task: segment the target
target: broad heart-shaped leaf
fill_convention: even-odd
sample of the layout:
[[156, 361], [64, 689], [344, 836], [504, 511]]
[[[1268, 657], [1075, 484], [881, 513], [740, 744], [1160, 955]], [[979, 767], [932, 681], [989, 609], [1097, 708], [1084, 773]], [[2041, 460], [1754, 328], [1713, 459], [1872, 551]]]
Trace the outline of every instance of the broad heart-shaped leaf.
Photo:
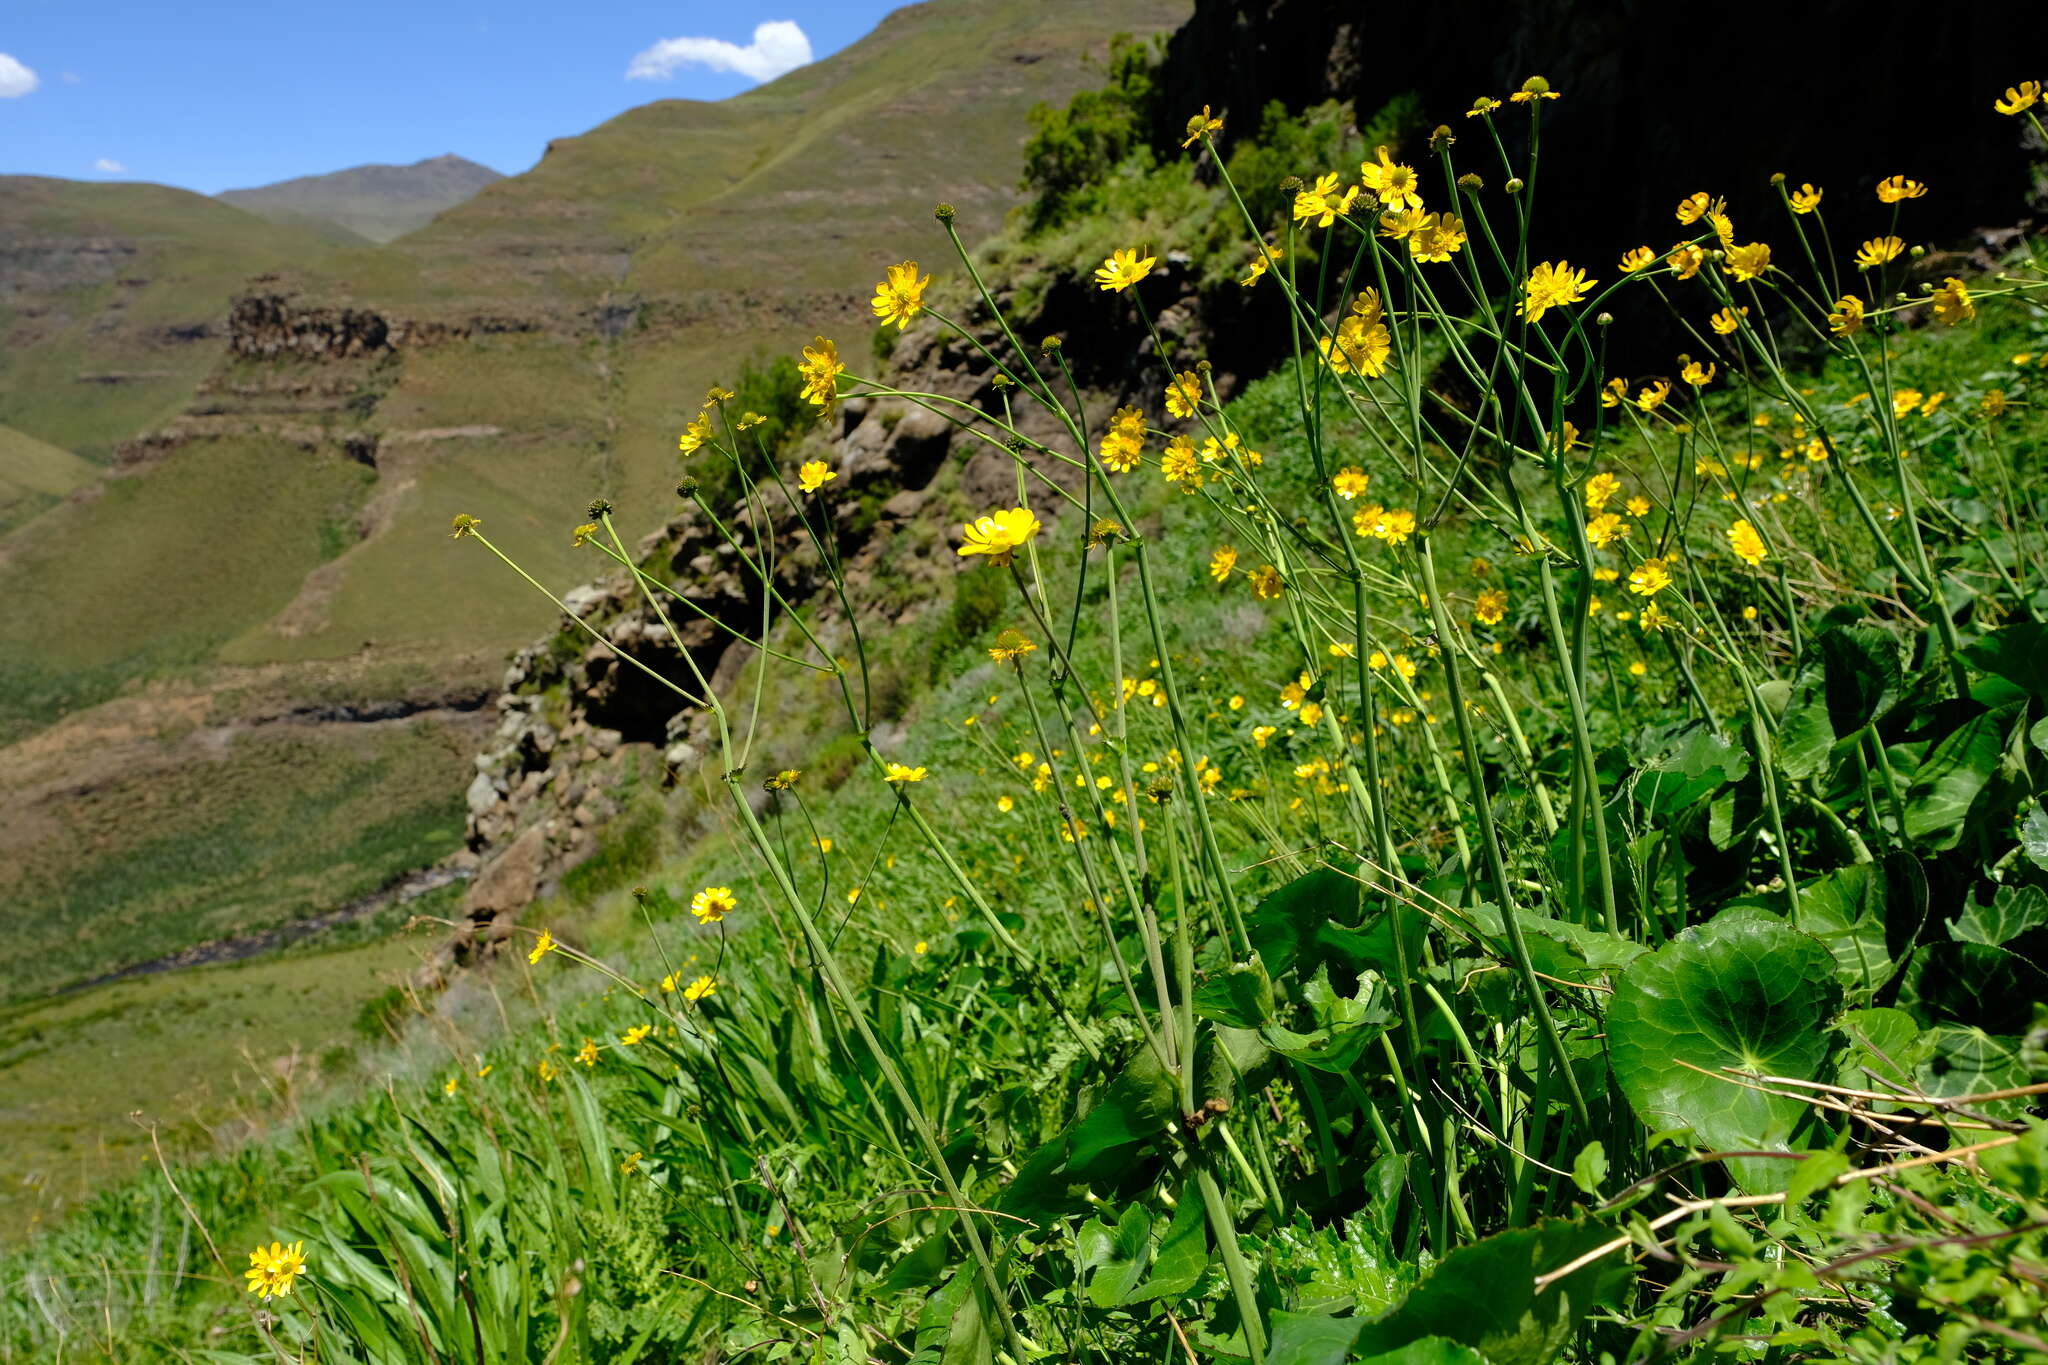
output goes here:
[[2031, 621], [2006, 626], [1994, 631], [1962, 650], [1967, 661], [1986, 672], [1996, 675], [2036, 696], [2048, 697], [2048, 627]]
[[[1685, 932], [1661, 949], [1634, 962], [1617, 981], [1606, 1019], [1614, 1074], [1642, 1122], [1655, 1131], [1688, 1126], [1707, 1150], [1792, 1150], [1794, 1134], [1811, 1112], [1805, 1104], [1752, 1089], [1721, 1073], [1726, 1069], [1804, 1079], [1819, 1079], [1834, 1042], [1831, 1024], [1843, 998], [1834, 957], [1822, 943], [1781, 920], [1746, 913], [1725, 915]], [[1759, 1158], [1730, 1162], [1736, 1180], [1750, 1190], [1781, 1190], [1792, 1163]]]
[[1739, 781], [1749, 772], [1749, 757], [1743, 747], [1716, 733], [1703, 722], [1696, 722], [1668, 738], [1640, 769], [1634, 784], [1635, 799], [1651, 814], [1667, 818], [1682, 812], [1728, 783]]
[[1837, 960], [1837, 974], [1851, 994], [1866, 1000], [1890, 980], [1896, 968], [1886, 945], [1886, 884], [1881, 867], [1868, 863], [1846, 867], [1800, 887], [1796, 925], [1825, 944]]
[[1898, 1003], [1928, 1025], [1952, 1023], [2004, 1036], [2022, 1035], [2031, 1027], [2035, 1002], [2048, 1002], [2048, 973], [2024, 957], [2007, 949], [1975, 943], [1934, 941], [1916, 948], [1901, 979]]
[[1609, 1230], [1595, 1224], [1553, 1219], [1528, 1227], [1509, 1230], [1453, 1250], [1403, 1303], [1361, 1327], [1353, 1349], [1369, 1359], [1438, 1338], [1474, 1349], [1495, 1365], [1547, 1365], [1593, 1307], [1610, 1301], [1634, 1275], [1625, 1256], [1601, 1258], [1536, 1291], [1535, 1278], [1558, 1269], [1609, 1238]]
[[1954, 847], [1961, 838], [1968, 810], [1998, 767], [2010, 728], [2023, 716], [2018, 706], [1975, 714], [1938, 743], [1915, 774], [1905, 802], [1905, 823], [1907, 836], [1937, 851]]
[[2048, 894], [2033, 886], [2022, 887], [2000, 886], [1990, 904], [1969, 903], [1949, 926], [1950, 937], [1957, 941], [2001, 946], [2026, 933], [2048, 923]]
[[1231, 964], [1226, 970], [1214, 974], [1195, 989], [1194, 1012], [1199, 1017], [1239, 1028], [1257, 1028], [1271, 1020], [1274, 1012], [1274, 991], [1263, 962], [1255, 957], [1251, 962]]
[[[2032, 1078], [2023, 1056], [2019, 1037], [1996, 1037], [1979, 1029], [1940, 1024], [1928, 1032], [1932, 1052], [1918, 1067], [1916, 1080], [1928, 1095], [1951, 1098], [2026, 1086]], [[1972, 1108], [1994, 1118], [2018, 1118], [2024, 1116], [2028, 1105], [2024, 1098], [1979, 1103]]]
[[[1357, 878], [1330, 868], [1317, 868], [1268, 894], [1246, 919], [1247, 934], [1270, 974], [1277, 980], [1293, 967], [1301, 979], [1309, 979], [1325, 964], [1348, 975], [1370, 968], [1392, 977], [1398, 968], [1391, 916], [1384, 912], [1366, 913], [1362, 884]], [[1403, 944], [1409, 962], [1418, 962], [1428, 917], [1411, 908], [1400, 914]]]
[[2022, 825], [2020, 837], [2022, 846], [2028, 858], [2039, 868], [2048, 869], [2048, 810], [2036, 805], [2029, 812]]
[[1151, 1250], [1151, 1216], [1141, 1203], [1131, 1203], [1113, 1226], [1096, 1217], [1083, 1224], [1076, 1238], [1076, 1270], [1085, 1277], [1094, 1272], [1087, 1281], [1086, 1296], [1097, 1308], [1107, 1309], [1122, 1304], [1137, 1287], [1144, 1274]]
[[1194, 1288], [1209, 1265], [1210, 1255], [1204, 1202], [1194, 1180], [1183, 1182], [1174, 1216], [1158, 1243], [1149, 1278], [1125, 1299], [1133, 1304], [1159, 1298], [1178, 1298]]
[[1388, 1352], [1359, 1357], [1352, 1350], [1363, 1324], [1360, 1319], [1281, 1311], [1272, 1315], [1273, 1337], [1266, 1356], [1268, 1365], [1339, 1365], [1356, 1360], [1362, 1365], [1490, 1365], [1486, 1357], [1468, 1347], [1441, 1337], [1425, 1337]]
[[1140, 1049], [1104, 1092], [1093, 1108], [1031, 1154], [997, 1201], [1002, 1210], [1046, 1223], [1086, 1206], [1076, 1195], [1075, 1188], [1112, 1177], [1133, 1161], [1132, 1148], [1158, 1140], [1169, 1121], [1175, 1117], [1174, 1084], [1149, 1049]]

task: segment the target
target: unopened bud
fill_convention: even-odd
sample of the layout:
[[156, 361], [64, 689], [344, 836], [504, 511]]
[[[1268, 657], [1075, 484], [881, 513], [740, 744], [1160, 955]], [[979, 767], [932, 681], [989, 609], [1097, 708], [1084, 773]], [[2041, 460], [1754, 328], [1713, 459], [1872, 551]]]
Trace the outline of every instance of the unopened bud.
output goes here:
[[943, 223], [949, 223], [953, 221], [956, 215], [956, 210], [950, 203], [942, 202], [935, 206], [933, 211], [935, 219]]
[[1603, 328], [1612, 325], [1614, 317], [1611, 313], [1603, 311], [1596, 316], [1595, 321], [1596, 325]]
[[1783, 172], [1776, 172], [1771, 175], [1769, 183], [1776, 187], [1785, 183], [1786, 178]]
[[693, 477], [685, 477], [676, 487], [676, 494], [683, 500], [693, 500], [698, 493], [700, 485], [698, 480]]
[[600, 521], [609, 515], [613, 510], [613, 504], [603, 498], [597, 498], [590, 503], [587, 510], [588, 519], [594, 522]]
[[1519, 194], [1525, 187], [1524, 181], [1517, 176], [1508, 180], [1503, 188], [1510, 195]]
[[1484, 181], [1478, 174], [1469, 172], [1458, 177], [1456, 184], [1461, 188], [1473, 194], [1484, 189]]

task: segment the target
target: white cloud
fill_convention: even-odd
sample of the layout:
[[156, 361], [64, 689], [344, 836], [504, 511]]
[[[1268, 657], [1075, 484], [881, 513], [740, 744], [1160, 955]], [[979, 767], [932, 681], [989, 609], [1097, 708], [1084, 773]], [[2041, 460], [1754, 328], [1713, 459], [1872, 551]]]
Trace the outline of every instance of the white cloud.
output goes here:
[[127, 168], [120, 162], [111, 158], [102, 157], [96, 160], [93, 168], [97, 171], [109, 174], [117, 174], [125, 172]]
[[[39, 87], [40, 82], [36, 73], [11, 55], [0, 51], [0, 98], [16, 98], [28, 95]], [[808, 58], [808, 47], [806, 46], [806, 58]]]
[[696, 65], [741, 75], [765, 83], [814, 59], [810, 41], [795, 21], [766, 21], [756, 27], [751, 44], [743, 47], [721, 39], [697, 37], [663, 39], [633, 57], [626, 74], [629, 79], [656, 80], [670, 78], [679, 66]]

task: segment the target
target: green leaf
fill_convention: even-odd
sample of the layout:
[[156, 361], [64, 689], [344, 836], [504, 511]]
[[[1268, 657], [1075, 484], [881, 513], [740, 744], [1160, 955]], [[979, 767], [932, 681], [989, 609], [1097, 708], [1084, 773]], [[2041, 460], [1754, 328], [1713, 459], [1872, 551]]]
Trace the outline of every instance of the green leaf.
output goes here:
[[2039, 868], [2048, 869], [2048, 810], [2036, 804], [2029, 812], [2021, 827], [2020, 836], [2022, 847], [2027, 857]]
[[2032, 1003], [2048, 1000], [2048, 974], [2028, 959], [2007, 949], [1975, 943], [1935, 941], [1916, 949], [1901, 980], [1898, 1004], [1916, 1014], [1925, 1024], [1955, 1023], [2003, 1036], [2023, 1035], [2032, 1024]]
[[1468, 1347], [1440, 1337], [1428, 1337], [1408, 1344], [1396, 1350], [1362, 1358], [1361, 1365], [1490, 1365], [1486, 1357]]
[[1587, 1195], [1597, 1197], [1608, 1172], [1608, 1164], [1603, 1144], [1596, 1139], [1591, 1141], [1583, 1148], [1574, 1162], [1572, 1173], [1574, 1183]]
[[1431, 1337], [1475, 1349], [1495, 1365], [1544, 1365], [1557, 1354], [1592, 1307], [1610, 1301], [1634, 1273], [1622, 1253], [1599, 1259], [1536, 1291], [1536, 1277], [1556, 1270], [1609, 1239], [1609, 1230], [1594, 1224], [1553, 1219], [1511, 1230], [1454, 1249], [1398, 1308], [1361, 1326], [1354, 1349], [1369, 1357], [1419, 1345]]
[[1633, 789], [1637, 802], [1654, 815], [1666, 817], [1677, 815], [1729, 783], [1740, 781], [1748, 772], [1750, 765], [1747, 751], [1699, 721], [1667, 740], [1640, 770]]
[[1193, 1179], [1183, 1182], [1174, 1216], [1156, 1248], [1149, 1278], [1126, 1298], [1126, 1302], [1135, 1303], [1161, 1298], [1175, 1299], [1191, 1291], [1200, 1281], [1210, 1262], [1205, 1211], [1201, 1195]]
[[1968, 903], [1961, 914], [1948, 926], [1951, 939], [2000, 947], [2029, 931], [2048, 923], [2048, 894], [2033, 886], [2022, 887], [2000, 886], [1990, 904]]
[[1215, 974], [1196, 988], [1194, 995], [1194, 1011], [1196, 1016], [1240, 1028], [1257, 1028], [1272, 1020], [1274, 1012], [1274, 995], [1271, 981], [1262, 961], [1255, 957], [1251, 962], [1231, 964], [1227, 970]]
[[1871, 1008], [1846, 1011], [1840, 1019], [1840, 1029], [1849, 1042], [1838, 1068], [1838, 1083], [1857, 1089], [1881, 1088], [1885, 1085], [1913, 1086], [1915, 1069], [1930, 1051], [1931, 1045], [1917, 1020], [1906, 1011], [1894, 1008]]
[[1351, 1358], [1352, 1348], [1363, 1325], [1360, 1319], [1333, 1317], [1319, 1314], [1283, 1311], [1271, 1314], [1271, 1340], [1265, 1357], [1269, 1365], [1341, 1365]]
[[1801, 886], [1796, 926], [1825, 944], [1836, 959], [1837, 973], [1844, 985], [1866, 1000], [1891, 979], [1896, 969], [1886, 944], [1886, 883], [1881, 867], [1865, 863], [1844, 868]]
[[1831, 1185], [1833, 1181], [1850, 1170], [1852, 1164], [1846, 1155], [1838, 1151], [1816, 1152], [1795, 1165], [1786, 1186], [1786, 1207], [1796, 1209], [1808, 1198]]
[[2017, 708], [1978, 713], [1941, 740], [1914, 776], [1905, 804], [1906, 836], [1938, 851], [1954, 847], [1961, 837], [1967, 812], [1998, 766], [2004, 750], [2006, 734], [2017, 713]]
[[[1930, 1096], [1952, 1098], [2027, 1086], [2032, 1078], [2023, 1058], [2020, 1038], [1995, 1036], [1977, 1028], [1943, 1024], [1928, 1030], [1932, 1046], [1931, 1055], [1917, 1068], [1919, 1086]], [[2024, 1116], [2027, 1102], [2023, 1098], [1982, 1103], [1974, 1107], [1994, 1118], [2016, 1118]]]
[[[1842, 1002], [1834, 957], [1821, 942], [1781, 921], [1747, 916], [1724, 916], [1684, 933], [1657, 952], [1638, 960], [1618, 979], [1609, 1007], [1608, 1028], [1614, 1075], [1641, 1120], [1653, 1130], [1684, 1124], [1707, 1150], [1793, 1149], [1793, 1138], [1811, 1111], [1799, 1101], [1763, 1093], [1722, 1074], [1725, 1070], [1817, 1080], [1833, 1046], [1831, 1020]], [[1754, 1159], [1730, 1162], [1737, 1182], [1752, 1190], [1780, 1189], [1789, 1173], [1786, 1162]]]
[[1151, 1214], [1139, 1203], [1129, 1205], [1113, 1227], [1097, 1217], [1082, 1225], [1077, 1238], [1077, 1269], [1085, 1277], [1094, 1272], [1085, 1285], [1087, 1297], [1097, 1308], [1108, 1309], [1126, 1302], [1143, 1277], [1150, 1254]]
[[2048, 627], [2031, 621], [2006, 626], [1992, 632], [1961, 650], [1965, 659], [1977, 668], [1998, 676], [2036, 696], [2048, 697]]

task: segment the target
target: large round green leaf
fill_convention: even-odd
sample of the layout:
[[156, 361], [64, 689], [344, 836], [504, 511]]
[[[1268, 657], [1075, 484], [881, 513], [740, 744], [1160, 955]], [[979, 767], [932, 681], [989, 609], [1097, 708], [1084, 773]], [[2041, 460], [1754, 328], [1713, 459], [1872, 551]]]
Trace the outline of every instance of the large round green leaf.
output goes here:
[[[1607, 1014], [1614, 1075], [1641, 1119], [1654, 1130], [1688, 1126], [1707, 1150], [1796, 1150], [1793, 1138], [1811, 1112], [1801, 1101], [1767, 1094], [1724, 1074], [1726, 1070], [1804, 1079], [1819, 1079], [1834, 1044], [1832, 1021], [1843, 999], [1834, 957], [1821, 942], [1777, 919], [1725, 916], [1686, 932], [1657, 952], [1636, 960], [1619, 979]], [[1729, 1163], [1737, 1180], [1749, 1189], [1782, 1189], [1792, 1162], [1750, 1158]]]

